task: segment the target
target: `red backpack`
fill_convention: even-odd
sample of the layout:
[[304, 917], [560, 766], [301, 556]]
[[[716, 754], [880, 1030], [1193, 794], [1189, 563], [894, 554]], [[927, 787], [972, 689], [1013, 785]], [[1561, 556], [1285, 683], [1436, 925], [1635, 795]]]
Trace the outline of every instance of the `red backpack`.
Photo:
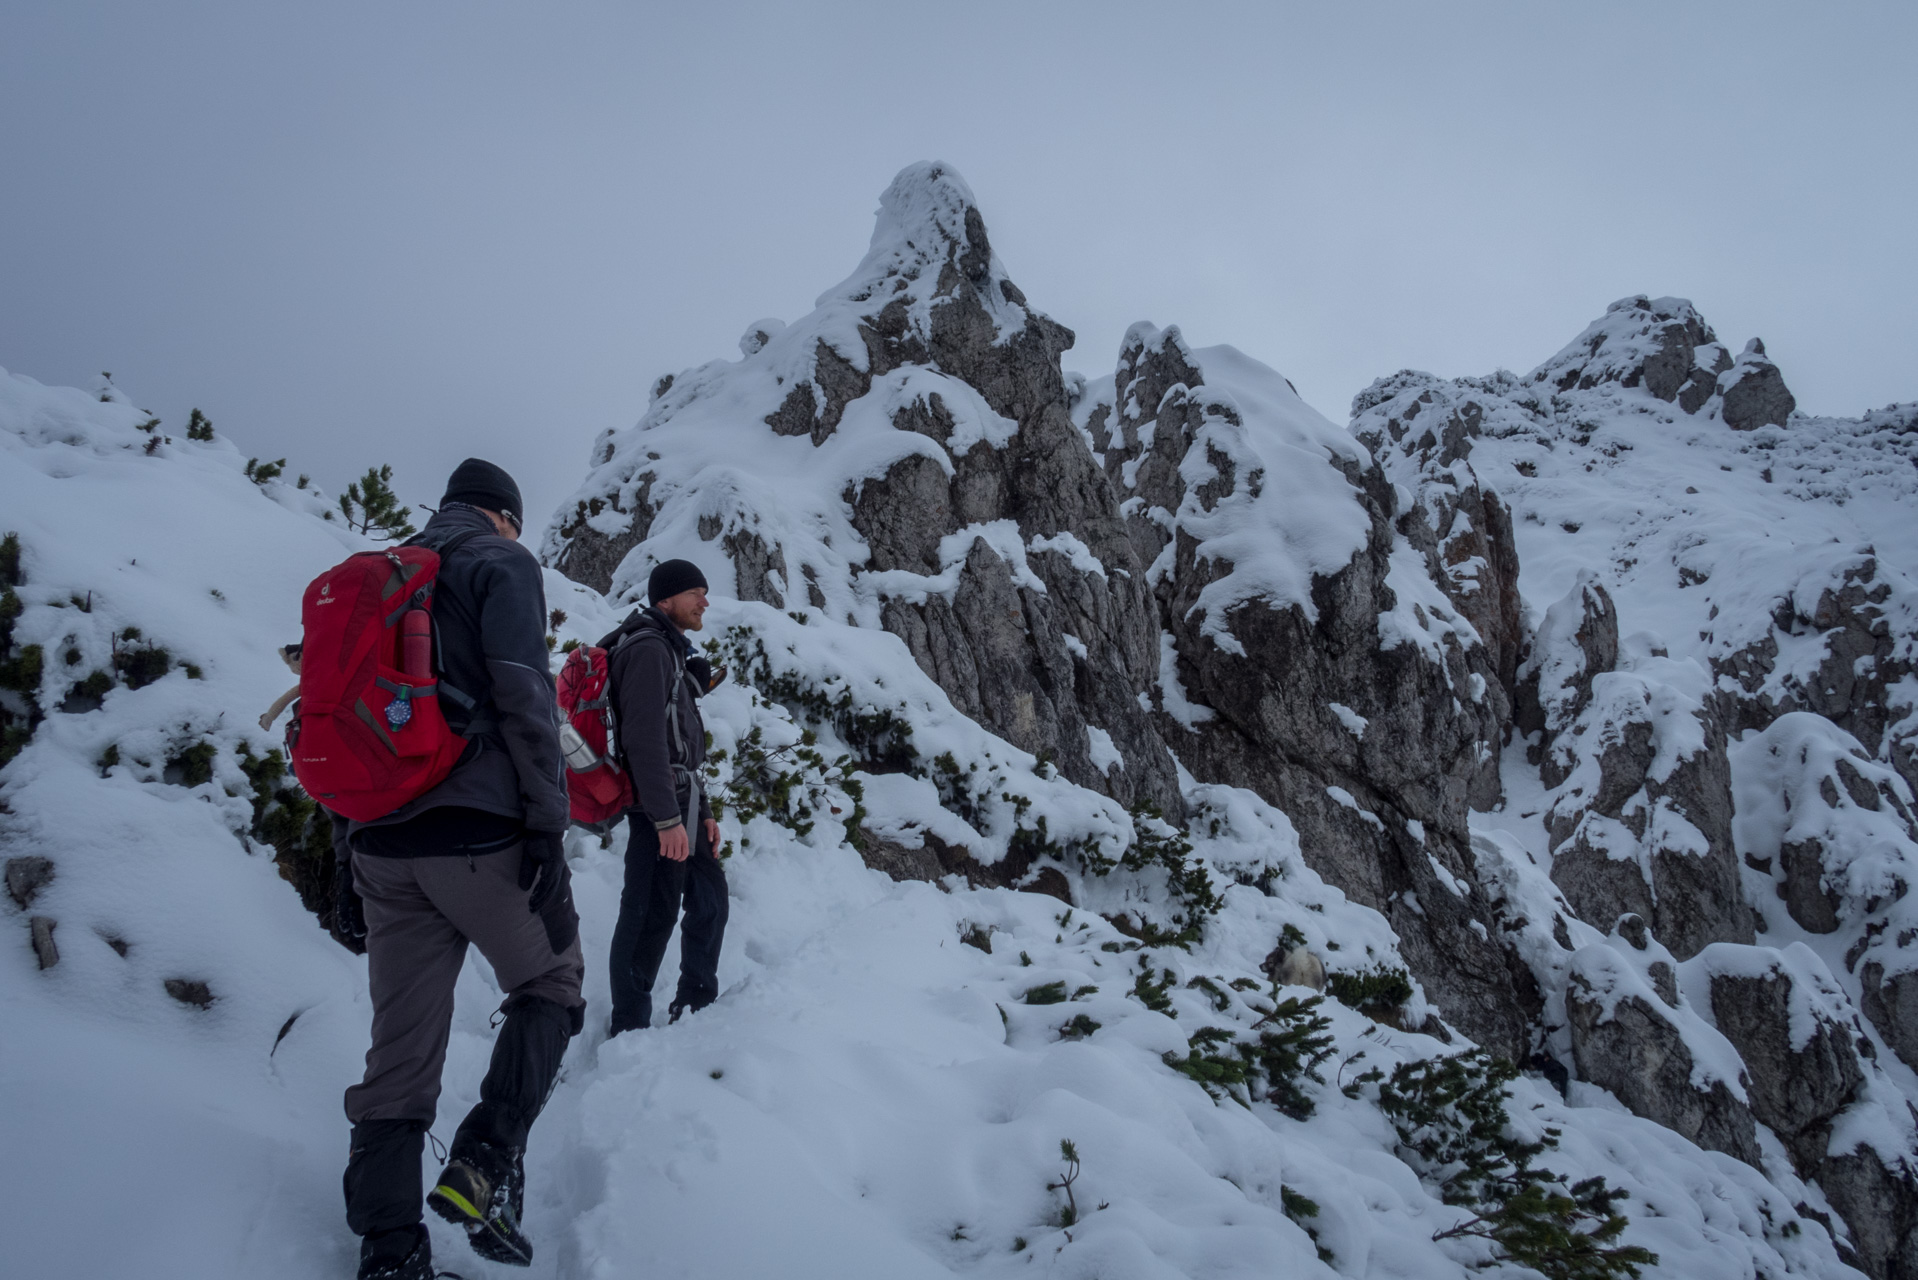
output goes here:
[[572, 822], [592, 829], [605, 831], [637, 801], [631, 780], [619, 758], [611, 699], [608, 650], [597, 646], [580, 645], [569, 652], [557, 681], [557, 700], [562, 716], [560, 740], [567, 767], [566, 778]]
[[[449, 540], [441, 552], [417, 544], [356, 554], [313, 580], [303, 597], [300, 697], [285, 736], [289, 759], [301, 787], [327, 808], [357, 822], [382, 818], [431, 789], [451, 772], [467, 741], [450, 730], [441, 712], [432, 665], [431, 606], [442, 557], [471, 534]], [[446, 692], [458, 702], [463, 698], [448, 685]]]

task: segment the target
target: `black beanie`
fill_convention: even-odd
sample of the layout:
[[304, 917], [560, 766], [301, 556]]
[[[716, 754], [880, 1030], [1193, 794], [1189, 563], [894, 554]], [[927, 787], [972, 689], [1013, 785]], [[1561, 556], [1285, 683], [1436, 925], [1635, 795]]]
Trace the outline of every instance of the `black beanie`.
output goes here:
[[656, 605], [661, 601], [688, 590], [696, 588], [708, 588], [707, 580], [697, 565], [683, 558], [661, 562], [651, 572], [648, 585], [649, 603]]
[[523, 525], [523, 509], [519, 488], [510, 475], [497, 465], [477, 458], [469, 458], [460, 464], [451, 475], [441, 503], [460, 502], [506, 515], [517, 529]]

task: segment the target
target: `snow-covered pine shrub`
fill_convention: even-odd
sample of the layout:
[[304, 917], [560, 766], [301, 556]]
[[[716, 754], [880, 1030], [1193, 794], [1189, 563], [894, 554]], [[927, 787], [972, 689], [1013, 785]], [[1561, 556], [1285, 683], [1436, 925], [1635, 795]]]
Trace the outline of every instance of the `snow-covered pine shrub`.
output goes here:
[[703, 648], [710, 661], [727, 666], [737, 680], [755, 690], [763, 697], [784, 707], [796, 720], [816, 726], [828, 726], [854, 755], [855, 767], [871, 773], [915, 772], [920, 756], [914, 745], [911, 723], [895, 708], [855, 706], [850, 685], [829, 675], [816, 684], [795, 671], [775, 672], [762, 636], [748, 625], [733, 625], [722, 638], [707, 641]]
[[210, 442], [215, 438], [211, 421], [196, 407], [191, 410], [186, 436], [191, 441]]
[[330, 816], [291, 779], [283, 752], [276, 748], [256, 757], [249, 742], [240, 743], [237, 763], [252, 787], [251, 836], [273, 847], [276, 867], [331, 936], [356, 954], [364, 951], [364, 942], [343, 936], [336, 928], [332, 824]]
[[1434, 1239], [1480, 1239], [1497, 1249], [1497, 1257], [1563, 1280], [1606, 1280], [1618, 1276], [1638, 1277], [1642, 1266], [1657, 1265], [1658, 1256], [1641, 1247], [1614, 1244], [1629, 1221], [1615, 1207], [1628, 1193], [1595, 1176], [1567, 1186], [1564, 1176], [1533, 1167], [1533, 1159], [1557, 1144], [1559, 1131], [1547, 1128], [1538, 1141], [1525, 1141], [1515, 1130], [1508, 1113], [1506, 1083], [1518, 1075], [1513, 1065], [1475, 1048], [1459, 1055], [1403, 1063], [1378, 1085], [1377, 1104], [1398, 1131], [1400, 1158], [1437, 1187], [1444, 1202], [1467, 1210], [1472, 1216], [1434, 1234]]
[[1093, 847], [1081, 852], [1082, 865], [1090, 872], [1104, 877], [1117, 867], [1140, 874], [1154, 868], [1164, 872], [1169, 905], [1167, 925], [1158, 925], [1138, 911], [1136, 937], [1147, 946], [1168, 945], [1188, 949], [1202, 938], [1205, 923], [1225, 905], [1203, 862], [1192, 856], [1193, 846], [1186, 834], [1166, 821], [1160, 811], [1149, 802], [1143, 802], [1132, 811], [1133, 840], [1116, 863]]
[[14, 652], [13, 640], [15, 624], [25, 609], [14, 588], [25, 583], [21, 568], [21, 545], [17, 533], [9, 532], [0, 542], [0, 689], [6, 692], [0, 695], [0, 768], [7, 764], [24, 749], [43, 715], [36, 701], [44, 660], [42, 646], [29, 644]]
[[276, 461], [263, 463], [257, 458], [249, 458], [243, 469], [244, 474], [262, 487], [268, 482], [282, 477], [287, 461], [284, 457]]
[[1168, 994], [1175, 980], [1175, 976], [1169, 968], [1163, 971], [1155, 981], [1152, 962], [1149, 957], [1141, 956], [1140, 967], [1130, 994], [1149, 1009], [1176, 1019], [1177, 1013]]
[[1288, 998], [1254, 1024], [1255, 1035], [1234, 1027], [1208, 1026], [1191, 1035], [1185, 1056], [1170, 1052], [1164, 1055], [1165, 1064], [1200, 1083], [1215, 1097], [1228, 1096], [1244, 1105], [1254, 1101], [1268, 1101], [1289, 1117], [1303, 1121], [1315, 1112], [1315, 1102], [1303, 1089], [1303, 1079], [1324, 1083], [1316, 1068], [1333, 1054], [1331, 1021], [1317, 1012], [1322, 997]]
[[1375, 1018], [1386, 1018], [1406, 1004], [1415, 994], [1409, 975], [1404, 969], [1380, 966], [1360, 971], [1329, 973], [1326, 978], [1326, 990], [1338, 1001], [1359, 1012]]
[[[817, 734], [811, 729], [802, 730], [798, 741], [778, 746], [767, 746], [764, 725], [756, 725], [738, 740], [733, 751], [715, 750], [706, 758], [705, 785], [715, 819], [730, 814], [742, 826], [762, 815], [802, 837], [810, 833], [822, 811], [843, 821], [848, 839], [857, 843], [859, 824], [864, 816], [862, 784], [850, 775], [850, 757], [843, 755], [830, 762], [819, 749]], [[842, 794], [851, 805], [836, 805], [832, 802]], [[730, 763], [730, 770], [722, 775], [721, 766]], [[730, 846], [720, 856], [729, 856]]]
[[380, 540], [399, 541], [413, 536], [417, 529], [410, 523], [410, 508], [401, 505], [391, 487], [392, 469], [391, 464], [369, 469], [365, 476], [349, 485], [339, 499], [339, 508], [348, 528]]
[[1334, 1254], [1320, 1242], [1318, 1229], [1313, 1220], [1319, 1217], [1322, 1208], [1317, 1202], [1281, 1183], [1280, 1191], [1282, 1212], [1296, 1225], [1304, 1230], [1313, 1243], [1320, 1260], [1330, 1266], [1334, 1260]]
[[170, 650], [145, 640], [142, 631], [137, 626], [128, 626], [118, 633], [113, 644], [112, 665], [129, 689], [140, 689], [157, 681], [171, 671], [173, 660]]

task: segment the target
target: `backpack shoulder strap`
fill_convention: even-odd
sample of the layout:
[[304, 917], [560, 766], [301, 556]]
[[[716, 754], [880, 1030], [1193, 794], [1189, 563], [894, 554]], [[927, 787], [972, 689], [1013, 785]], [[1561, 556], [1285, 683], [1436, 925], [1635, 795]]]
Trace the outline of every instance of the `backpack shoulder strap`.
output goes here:
[[668, 649], [674, 667], [665, 710], [666, 722], [679, 763], [674, 766], [681, 769], [688, 756], [686, 743], [676, 710], [677, 697], [686, 673], [685, 660], [678, 647], [654, 627], [634, 627], [623, 635], [607, 650], [609, 659], [608, 677], [611, 682], [610, 658], [612, 654], [630, 642], [646, 638], [653, 638]]

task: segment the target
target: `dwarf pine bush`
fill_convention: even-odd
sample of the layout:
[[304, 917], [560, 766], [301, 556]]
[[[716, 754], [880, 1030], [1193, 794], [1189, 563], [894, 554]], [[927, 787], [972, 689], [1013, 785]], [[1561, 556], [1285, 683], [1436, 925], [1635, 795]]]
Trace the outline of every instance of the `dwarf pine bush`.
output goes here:
[[393, 473], [390, 464], [368, 469], [364, 477], [350, 484], [339, 500], [339, 508], [349, 528], [381, 540], [397, 541], [412, 537], [417, 530], [410, 522], [410, 508], [401, 506], [390, 485]]
[[1541, 1141], [1525, 1142], [1514, 1132], [1508, 1113], [1506, 1084], [1518, 1074], [1514, 1065], [1475, 1049], [1460, 1055], [1402, 1063], [1378, 1088], [1378, 1104], [1398, 1132], [1400, 1157], [1438, 1188], [1443, 1202], [1468, 1210], [1472, 1217], [1434, 1234], [1434, 1239], [1475, 1238], [1492, 1242], [1500, 1257], [1561, 1280], [1607, 1280], [1619, 1276], [1638, 1277], [1641, 1267], [1657, 1264], [1658, 1256], [1641, 1247], [1615, 1244], [1628, 1222], [1615, 1206], [1629, 1194], [1596, 1176], [1568, 1186], [1563, 1176], [1532, 1166], [1536, 1156], [1557, 1145], [1558, 1130], [1547, 1129]]

